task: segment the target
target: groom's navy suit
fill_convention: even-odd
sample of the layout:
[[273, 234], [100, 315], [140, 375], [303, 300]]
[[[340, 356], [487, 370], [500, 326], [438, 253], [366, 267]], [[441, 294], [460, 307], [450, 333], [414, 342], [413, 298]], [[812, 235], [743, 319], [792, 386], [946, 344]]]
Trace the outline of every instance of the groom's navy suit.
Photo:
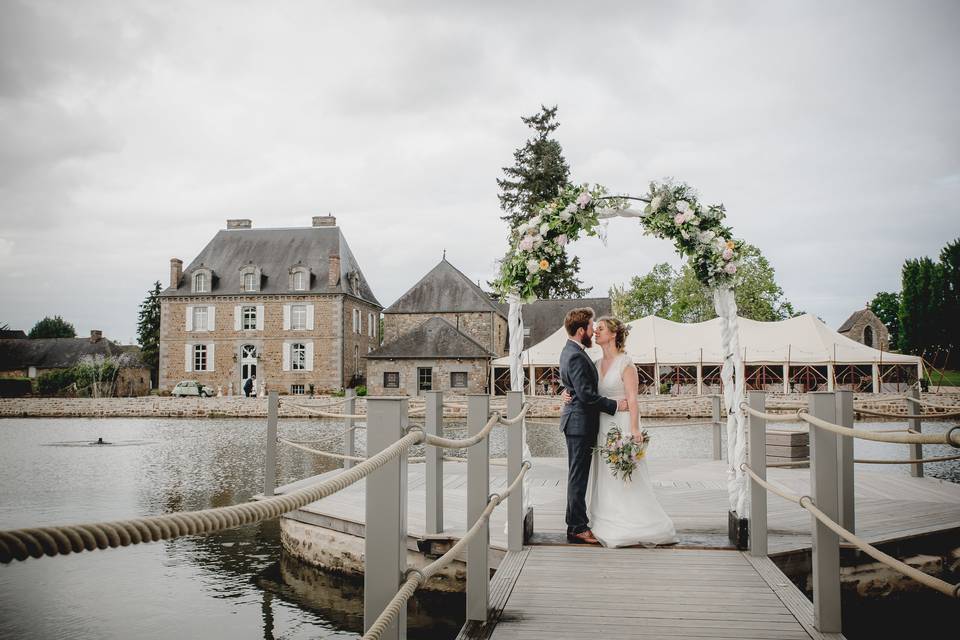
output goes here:
[[568, 475], [566, 521], [568, 535], [578, 534], [589, 529], [585, 498], [593, 448], [596, 444], [599, 430], [600, 411], [613, 415], [617, 412], [617, 402], [598, 395], [598, 372], [592, 361], [582, 348], [574, 340], [568, 340], [560, 356], [560, 370], [561, 382], [572, 397], [571, 402], [563, 406], [559, 425], [565, 436], [568, 454]]

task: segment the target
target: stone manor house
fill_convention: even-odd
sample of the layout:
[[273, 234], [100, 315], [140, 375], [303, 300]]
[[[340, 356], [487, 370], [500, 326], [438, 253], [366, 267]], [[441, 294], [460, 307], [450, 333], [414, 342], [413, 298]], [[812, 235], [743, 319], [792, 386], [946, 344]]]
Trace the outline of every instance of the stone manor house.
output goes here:
[[170, 286], [161, 293], [159, 389], [170, 390], [179, 380], [192, 379], [221, 390], [223, 394], [239, 394], [246, 379], [255, 374], [259, 386], [292, 394], [317, 393], [344, 388], [364, 379], [366, 364], [365, 355], [379, 344], [378, 328], [381, 306], [372, 291], [333, 216], [317, 216], [310, 227], [253, 229], [250, 219], [227, 220], [227, 229], [220, 230], [184, 270], [181, 259], [170, 259]]

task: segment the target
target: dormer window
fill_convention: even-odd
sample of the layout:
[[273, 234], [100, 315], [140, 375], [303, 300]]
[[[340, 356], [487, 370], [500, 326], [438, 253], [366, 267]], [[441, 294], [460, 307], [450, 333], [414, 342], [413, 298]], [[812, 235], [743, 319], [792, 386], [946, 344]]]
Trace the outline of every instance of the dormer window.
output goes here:
[[193, 293], [206, 293], [210, 291], [210, 279], [208, 271], [201, 271], [194, 274], [192, 280], [193, 287], [192, 290]]
[[291, 268], [289, 272], [289, 289], [293, 291], [306, 291], [310, 289], [311, 273], [308, 268], [300, 265], [298, 265]]
[[240, 268], [241, 280], [241, 290], [244, 292], [256, 292], [260, 291], [261, 285], [261, 273], [260, 268], [252, 264], [248, 264]]

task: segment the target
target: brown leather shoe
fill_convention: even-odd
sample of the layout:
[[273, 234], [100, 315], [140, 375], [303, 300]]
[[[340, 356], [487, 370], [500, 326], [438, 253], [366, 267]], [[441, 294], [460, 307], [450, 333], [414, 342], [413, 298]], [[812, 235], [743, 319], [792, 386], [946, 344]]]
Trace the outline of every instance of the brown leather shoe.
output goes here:
[[590, 529], [576, 534], [568, 534], [567, 537], [568, 541], [575, 544], [599, 544], [599, 540], [595, 538]]

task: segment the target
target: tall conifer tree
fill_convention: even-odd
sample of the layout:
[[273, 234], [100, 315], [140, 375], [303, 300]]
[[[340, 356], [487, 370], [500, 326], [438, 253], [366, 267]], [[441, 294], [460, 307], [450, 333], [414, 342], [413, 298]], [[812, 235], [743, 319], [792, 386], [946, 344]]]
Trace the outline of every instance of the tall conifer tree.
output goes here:
[[161, 291], [161, 283], [156, 281], [152, 290], [148, 292], [147, 296], [140, 306], [137, 329], [142, 361], [151, 368], [151, 375], [155, 385], [158, 381], [157, 378], [159, 362], [159, 342], [161, 311], [159, 295]]

